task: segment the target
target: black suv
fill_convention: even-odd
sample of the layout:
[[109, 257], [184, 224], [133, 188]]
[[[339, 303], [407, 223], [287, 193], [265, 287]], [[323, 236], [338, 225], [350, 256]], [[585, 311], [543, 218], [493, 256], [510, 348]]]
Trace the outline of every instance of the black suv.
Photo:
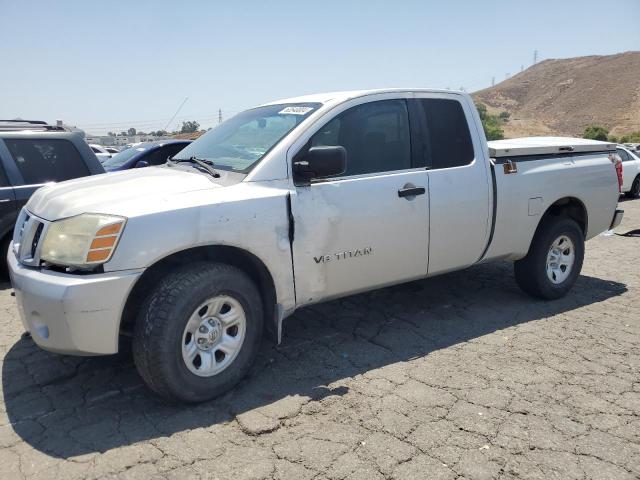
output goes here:
[[5, 258], [19, 211], [36, 189], [50, 182], [57, 182], [105, 172], [95, 155], [79, 133], [69, 132], [60, 127], [49, 125], [42, 121], [0, 120], [0, 269], [6, 268]]

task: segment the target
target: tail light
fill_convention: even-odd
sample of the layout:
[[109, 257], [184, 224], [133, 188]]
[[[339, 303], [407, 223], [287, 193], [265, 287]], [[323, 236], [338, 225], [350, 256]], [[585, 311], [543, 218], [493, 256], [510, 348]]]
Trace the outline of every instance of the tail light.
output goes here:
[[618, 180], [619, 194], [622, 190], [623, 178], [623, 165], [621, 157], [616, 153], [610, 153], [609, 156], [610, 161], [614, 164]]

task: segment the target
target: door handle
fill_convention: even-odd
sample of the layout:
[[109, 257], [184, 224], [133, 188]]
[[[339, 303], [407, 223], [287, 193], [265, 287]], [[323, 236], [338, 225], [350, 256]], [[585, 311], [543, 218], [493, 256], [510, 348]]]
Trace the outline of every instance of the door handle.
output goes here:
[[407, 197], [416, 197], [414, 196], [425, 194], [426, 191], [424, 187], [415, 187], [411, 186], [413, 187], [405, 187], [398, 190], [398, 196], [402, 198]]

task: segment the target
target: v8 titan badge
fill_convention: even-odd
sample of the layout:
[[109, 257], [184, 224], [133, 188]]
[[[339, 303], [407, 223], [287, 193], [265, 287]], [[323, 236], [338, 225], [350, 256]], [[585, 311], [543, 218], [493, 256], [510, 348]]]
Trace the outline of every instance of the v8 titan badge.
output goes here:
[[314, 255], [314, 260], [316, 264], [323, 263], [327, 263], [333, 260], [339, 261], [348, 259], [372, 254], [372, 247], [366, 247], [362, 249], [351, 250], [335, 253], [331, 255], [323, 255], [316, 257]]

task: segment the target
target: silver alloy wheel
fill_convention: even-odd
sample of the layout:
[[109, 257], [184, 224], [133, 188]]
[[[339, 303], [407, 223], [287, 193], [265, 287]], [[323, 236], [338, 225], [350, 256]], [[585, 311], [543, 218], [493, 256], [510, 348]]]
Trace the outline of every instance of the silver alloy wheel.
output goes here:
[[561, 235], [552, 244], [547, 256], [546, 269], [547, 275], [550, 281], [555, 284], [561, 284], [568, 278], [571, 273], [575, 260], [575, 247], [571, 239], [565, 235]]
[[208, 377], [218, 374], [224, 370], [234, 361], [241, 349], [245, 338], [246, 330], [246, 317], [245, 312], [240, 302], [230, 296], [220, 295], [209, 299], [204, 302], [194, 311], [185, 327], [182, 338], [182, 356], [186, 366], [194, 374], [203, 377]]

